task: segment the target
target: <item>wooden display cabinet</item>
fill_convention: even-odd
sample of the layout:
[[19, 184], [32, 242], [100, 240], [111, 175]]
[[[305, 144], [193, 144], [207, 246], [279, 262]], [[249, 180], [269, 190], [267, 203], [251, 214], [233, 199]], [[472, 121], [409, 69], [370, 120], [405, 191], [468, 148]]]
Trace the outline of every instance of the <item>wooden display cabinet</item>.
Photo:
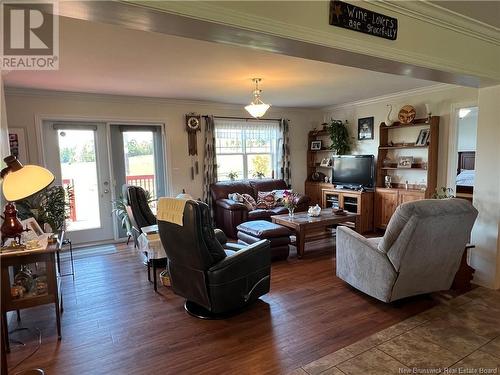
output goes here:
[[401, 204], [418, 200], [425, 199], [425, 192], [423, 191], [409, 190], [393, 188], [377, 188], [375, 195], [375, 207], [374, 211], [375, 215], [375, 227], [379, 229], [385, 229], [396, 209]]

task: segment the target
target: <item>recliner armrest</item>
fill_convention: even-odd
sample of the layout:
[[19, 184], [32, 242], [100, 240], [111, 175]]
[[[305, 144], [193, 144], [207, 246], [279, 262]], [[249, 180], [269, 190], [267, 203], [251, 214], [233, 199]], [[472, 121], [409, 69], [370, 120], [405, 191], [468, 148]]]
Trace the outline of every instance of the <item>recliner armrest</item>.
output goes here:
[[389, 259], [386, 253], [380, 250], [372, 243], [362, 236], [349, 228], [340, 226], [337, 228], [336, 251], [336, 275], [353, 286], [383, 301], [389, 301], [392, 288], [397, 275], [397, 271]]
[[247, 211], [248, 210], [246, 206], [242, 203], [238, 202], [228, 199], [219, 199], [215, 202], [217, 206], [227, 210], [233, 211], [238, 210], [243, 210]]
[[216, 229], [218, 228], [214, 229], [214, 233], [217, 240], [221, 245], [225, 245], [227, 242], [227, 237], [224, 232], [220, 229]]
[[208, 271], [210, 284], [224, 283], [230, 280], [239, 278], [263, 268], [270, 267], [271, 261], [270, 240], [262, 240], [239, 250], [232, 255], [227, 257], [212, 267]]

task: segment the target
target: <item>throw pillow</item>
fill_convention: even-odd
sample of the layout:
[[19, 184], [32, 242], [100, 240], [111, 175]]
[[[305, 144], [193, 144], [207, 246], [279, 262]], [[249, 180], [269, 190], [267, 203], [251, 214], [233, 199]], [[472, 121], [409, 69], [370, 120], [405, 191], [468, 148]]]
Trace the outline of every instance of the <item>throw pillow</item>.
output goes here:
[[247, 194], [242, 194], [243, 200], [244, 200], [243, 203], [247, 206], [248, 210], [255, 210], [257, 207], [257, 203], [253, 197], [251, 195]]
[[283, 202], [284, 192], [288, 190], [273, 190], [274, 195], [275, 193], [276, 201], [276, 206], [283, 206]]
[[271, 209], [275, 207], [276, 205], [276, 198], [274, 192], [270, 191], [272, 192], [258, 192], [257, 207], [258, 208], [267, 209]]
[[230, 193], [232, 194], [228, 194], [228, 199], [238, 202], [243, 203], [244, 201], [244, 200], [241, 194], [237, 193]]

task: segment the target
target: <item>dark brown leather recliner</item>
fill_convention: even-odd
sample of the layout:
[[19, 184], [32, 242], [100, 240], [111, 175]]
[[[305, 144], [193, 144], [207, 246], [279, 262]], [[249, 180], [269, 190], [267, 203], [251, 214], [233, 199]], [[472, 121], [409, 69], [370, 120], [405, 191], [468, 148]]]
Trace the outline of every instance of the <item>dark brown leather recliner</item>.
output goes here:
[[[222, 181], [211, 185], [210, 190], [212, 198], [214, 215], [217, 227], [223, 230], [226, 235], [231, 238], [237, 238], [237, 231], [236, 227], [243, 222], [255, 220], [265, 220], [270, 221], [270, 217], [273, 215], [283, 214], [289, 212], [285, 207], [279, 206], [272, 209], [261, 209], [249, 210], [244, 204], [228, 199], [228, 195], [233, 193], [248, 194], [257, 200], [258, 192], [262, 191], [266, 192], [276, 190], [283, 190], [288, 189], [286, 182], [280, 179], [256, 179], [252, 180]], [[309, 208], [310, 198], [304, 195], [300, 195], [298, 202], [298, 206], [296, 212], [305, 211]]]
[[128, 202], [130, 206], [136, 222], [139, 227], [138, 229], [140, 232], [140, 228], [156, 224], [156, 218], [151, 209], [149, 205], [147, 197], [146, 192], [142, 187], [138, 186], [126, 185]]
[[208, 206], [204, 203], [195, 201], [188, 201], [185, 206], [183, 217], [183, 226], [158, 219], [159, 234], [168, 259], [168, 265], [173, 291], [177, 294], [186, 298], [185, 308], [189, 313], [198, 317], [212, 318], [237, 311], [268, 292], [270, 288], [270, 278], [271, 256], [268, 240], [264, 240], [245, 247], [237, 251], [224, 250], [216, 237], [211, 223]]

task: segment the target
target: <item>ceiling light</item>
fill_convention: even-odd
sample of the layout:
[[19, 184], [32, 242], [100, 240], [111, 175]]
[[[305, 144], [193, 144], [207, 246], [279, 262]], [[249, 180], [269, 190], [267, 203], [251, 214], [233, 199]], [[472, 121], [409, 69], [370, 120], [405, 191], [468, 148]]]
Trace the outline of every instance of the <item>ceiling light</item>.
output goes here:
[[261, 101], [260, 96], [262, 90], [259, 89], [258, 85], [262, 78], [253, 78], [252, 81], [255, 82], [255, 89], [253, 92], [253, 99], [250, 105], [245, 106], [245, 110], [254, 118], [259, 118], [265, 115], [265, 114], [270, 107], [270, 105], [266, 104]]
[[459, 118], [462, 119], [468, 115], [471, 111], [471, 109], [467, 108], [463, 108], [459, 109]]

